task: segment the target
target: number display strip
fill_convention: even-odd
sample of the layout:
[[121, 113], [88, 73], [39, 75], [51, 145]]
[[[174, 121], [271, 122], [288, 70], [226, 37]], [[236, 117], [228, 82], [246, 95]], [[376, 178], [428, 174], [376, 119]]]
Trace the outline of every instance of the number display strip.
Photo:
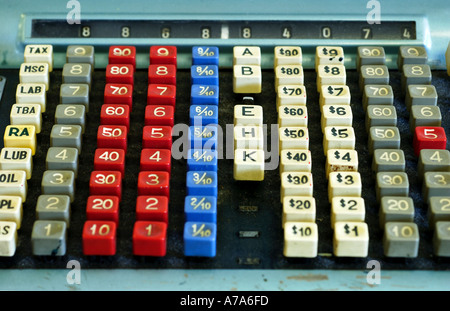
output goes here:
[[385, 21], [380, 24], [369, 25], [366, 21], [247, 21], [225, 21], [221, 22], [208, 20], [121, 20], [85, 20], [78, 26], [70, 25], [64, 20], [32, 19], [31, 38], [156, 38], [175, 39], [179, 38], [228, 39], [335, 39], [416, 40], [416, 23], [412, 21]]

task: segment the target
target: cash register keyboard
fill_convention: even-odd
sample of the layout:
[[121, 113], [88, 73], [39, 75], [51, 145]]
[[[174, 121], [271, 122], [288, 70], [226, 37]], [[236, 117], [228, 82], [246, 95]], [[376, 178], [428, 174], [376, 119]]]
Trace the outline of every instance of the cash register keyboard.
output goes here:
[[235, 46], [233, 50], [233, 68], [219, 67], [220, 48], [212, 46], [192, 46], [192, 66], [189, 70], [177, 68], [177, 46], [148, 46], [149, 67], [145, 70], [136, 67], [134, 46], [110, 46], [107, 68], [95, 68], [95, 48], [87, 45], [67, 45], [66, 62], [62, 68], [53, 68], [52, 45], [26, 45], [21, 68], [0, 71], [4, 84], [1, 122], [5, 124], [0, 162], [0, 268], [65, 268], [68, 260], [78, 260], [84, 268], [362, 269], [369, 260], [378, 260], [385, 269], [448, 269], [450, 252], [450, 155], [447, 138], [450, 133], [448, 78], [447, 71], [430, 71], [425, 48], [418, 46], [399, 46], [397, 69], [387, 69], [383, 46], [358, 46], [356, 69], [345, 69], [345, 49], [338, 46], [317, 46], [314, 69], [303, 69], [301, 46], [273, 46], [274, 69], [261, 69], [261, 53], [258, 46]]

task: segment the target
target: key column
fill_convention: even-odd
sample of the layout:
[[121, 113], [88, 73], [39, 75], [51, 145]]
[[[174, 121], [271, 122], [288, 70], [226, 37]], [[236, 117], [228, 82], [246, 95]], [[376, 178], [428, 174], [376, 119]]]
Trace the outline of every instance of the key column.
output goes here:
[[218, 169], [217, 140], [218, 133], [219, 77], [219, 51], [217, 47], [209, 46], [193, 46], [192, 51], [191, 82], [189, 141], [189, 148], [187, 161], [188, 169], [186, 180], [187, 194], [184, 207], [185, 217], [184, 234], [184, 256], [214, 257], [216, 253], [217, 223]]
[[333, 254], [338, 257], [366, 257], [368, 253], [369, 234], [367, 225], [364, 221], [365, 217], [365, 205], [361, 195], [362, 186], [361, 177], [358, 171], [358, 154], [355, 148], [356, 137], [354, 128], [352, 127], [353, 117], [351, 106], [351, 96], [349, 88], [346, 84], [347, 78], [344, 51], [342, 47], [334, 46], [318, 46], [316, 50], [317, 89], [320, 94], [321, 120], [321, 125], [323, 133], [323, 146], [326, 159], [326, 177], [328, 181], [328, 199], [331, 206], [331, 225], [334, 231], [333, 242]]
[[283, 254], [287, 257], [316, 257], [318, 248], [318, 231], [316, 223], [316, 202], [313, 196], [313, 180], [311, 172], [312, 162], [309, 146], [308, 118], [307, 107], [307, 96], [304, 84], [304, 74], [302, 64], [302, 51], [300, 47], [292, 46], [276, 46], [274, 50], [275, 89], [277, 94], [277, 99], [276, 103], [278, 114], [279, 137], [280, 171], [281, 185], [280, 194], [282, 205], [282, 227], [284, 231], [284, 245]]

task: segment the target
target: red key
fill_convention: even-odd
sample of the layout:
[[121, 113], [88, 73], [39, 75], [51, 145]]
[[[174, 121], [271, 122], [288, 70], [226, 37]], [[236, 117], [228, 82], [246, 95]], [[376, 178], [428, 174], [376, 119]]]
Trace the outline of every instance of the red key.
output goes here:
[[133, 254], [140, 256], [154, 256], [161, 257], [166, 255], [166, 250], [167, 224], [163, 222], [145, 221], [136, 221], [134, 227], [132, 238], [133, 242]]
[[116, 251], [116, 223], [112, 221], [87, 220], [84, 225], [82, 234], [83, 248], [83, 255], [115, 255]]
[[150, 64], [166, 64], [177, 65], [177, 48], [174, 46], [153, 46], [151, 47], [150, 48]]
[[132, 103], [133, 85], [129, 84], [109, 83], [105, 85], [104, 98], [104, 104], [125, 104], [132, 107]]
[[126, 126], [112, 125], [101, 125], [98, 127], [97, 138], [97, 148], [108, 148], [123, 149], [126, 153], [127, 147], [127, 130]]
[[158, 148], [167, 149], [171, 149], [172, 143], [172, 127], [168, 126], [153, 126], [144, 126], [143, 131], [143, 140], [142, 144], [143, 148], [151, 148], [160, 149]]
[[121, 202], [122, 194], [122, 177], [120, 171], [92, 171], [91, 174], [89, 184], [90, 195], [106, 195], [117, 196]]
[[95, 150], [94, 159], [94, 170], [99, 171], [118, 171], [122, 174], [122, 178], [124, 177], [125, 169], [125, 151], [122, 149], [99, 148]]
[[171, 172], [171, 150], [167, 149], [148, 149], [146, 148], [141, 151], [140, 166], [140, 171], [165, 171], [169, 173]]
[[173, 106], [148, 105], [147, 104], [145, 111], [145, 125], [162, 125], [169, 126], [173, 127], [174, 123], [174, 110]]
[[420, 150], [425, 149], [446, 149], [447, 140], [444, 128], [443, 127], [423, 126], [417, 126], [414, 133], [413, 144], [415, 155], [419, 157]]
[[138, 196], [136, 203], [136, 220], [159, 221], [168, 223], [168, 204], [169, 200], [168, 197], [162, 196]]
[[165, 196], [169, 197], [170, 191], [170, 175], [168, 172], [160, 171], [143, 171], [139, 173], [138, 180], [138, 195], [152, 195]]
[[122, 125], [127, 127], [127, 131], [129, 129], [130, 119], [130, 109], [128, 105], [114, 104], [105, 104], [101, 106], [100, 119], [100, 125]]
[[93, 195], [88, 197], [87, 201], [86, 212], [86, 216], [87, 220], [102, 220], [113, 221], [118, 225], [119, 217], [119, 198], [115, 196]]
[[129, 84], [133, 85], [134, 83], [134, 69], [133, 65], [129, 64], [108, 64], [106, 68], [106, 83], [107, 83]]
[[148, 84], [165, 84], [176, 85], [176, 66], [172, 65], [163, 64], [159, 64], [157, 65], [150, 65], [148, 69]]
[[176, 85], [160, 84], [149, 84], [148, 87], [147, 100], [147, 104], [152, 105], [168, 105], [175, 106], [176, 100]]
[[109, 64], [129, 64], [133, 65], [134, 69], [136, 66], [136, 48], [133, 46], [110, 46], [109, 51], [108, 58]]

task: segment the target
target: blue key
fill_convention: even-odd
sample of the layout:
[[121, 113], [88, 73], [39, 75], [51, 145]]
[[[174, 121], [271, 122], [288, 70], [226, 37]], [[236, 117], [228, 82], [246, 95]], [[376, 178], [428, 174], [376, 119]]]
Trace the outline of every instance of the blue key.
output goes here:
[[203, 222], [186, 222], [184, 228], [184, 232], [183, 236], [184, 240], [184, 252], [185, 256], [213, 257], [216, 255], [216, 242], [217, 228], [215, 223]]
[[195, 65], [191, 66], [191, 84], [215, 85], [219, 85], [219, 81], [218, 66], [214, 65]]
[[216, 150], [202, 149], [190, 149], [187, 161], [188, 169], [190, 171], [217, 171], [218, 163], [218, 156]]
[[184, 211], [185, 213], [186, 221], [190, 221], [207, 222], [216, 223], [217, 219], [217, 198], [213, 196], [186, 196], [185, 199]]
[[195, 126], [190, 126], [189, 129], [188, 138], [192, 149], [204, 149], [215, 150], [217, 145], [217, 125]]
[[218, 182], [217, 176], [217, 172], [211, 171], [188, 171], [186, 176], [186, 180], [187, 194], [189, 195], [212, 196], [217, 196], [218, 188], [217, 186]]
[[194, 105], [190, 106], [190, 124], [193, 125], [201, 125], [218, 124], [218, 112], [219, 114], [218, 106], [212, 105]]
[[219, 51], [218, 47], [208, 46], [194, 46], [192, 49], [192, 64], [195, 65], [215, 65], [219, 66]]
[[216, 85], [205, 85], [195, 84], [191, 86], [191, 104], [196, 105], [218, 105], [219, 103], [219, 87]]

